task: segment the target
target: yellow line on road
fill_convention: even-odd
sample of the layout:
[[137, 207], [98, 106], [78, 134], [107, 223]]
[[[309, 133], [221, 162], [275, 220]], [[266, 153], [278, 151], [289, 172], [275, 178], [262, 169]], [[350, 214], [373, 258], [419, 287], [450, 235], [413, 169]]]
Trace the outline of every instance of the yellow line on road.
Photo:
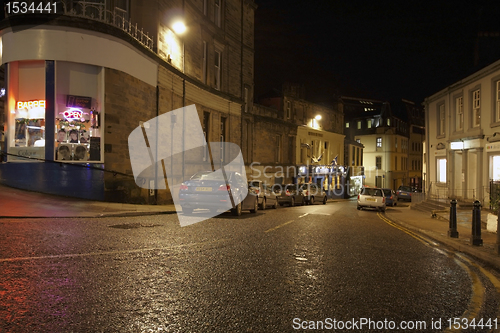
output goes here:
[[[468, 322], [477, 317], [484, 302], [484, 291], [485, 289], [477, 274], [470, 269], [463, 261], [467, 262], [471, 266], [478, 267], [482, 273], [490, 279], [500, 293], [500, 282], [490, 273], [473, 263], [468, 259], [453, 251], [444, 250], [447, 252], [454, 255], [462, 260], [462, 262], [456, 258], [453, 259], [458, 265], [464, 269], [471, 279], [472, 283], [472, 288], [471, 299], [468, 307], [461, 317], [462, 318], [467, 318]], [[421, 236], [402, 226], [395, 223], [379, 213], [378, 214], [379, 218], [388, 224], [404, 232], [423, 243], [427, 246], [437, 248], [438, 244]], [[448, 328], [444, 332], [460, 332], [461, 329]], [[496, 280], [497, 285], [492, 279]]]
[[293, 220], [286, 222], [282, 224], [267, 230], [264, 232], [266, 233], [270, 232], [282, 227], [287, 225], [295, 221]]

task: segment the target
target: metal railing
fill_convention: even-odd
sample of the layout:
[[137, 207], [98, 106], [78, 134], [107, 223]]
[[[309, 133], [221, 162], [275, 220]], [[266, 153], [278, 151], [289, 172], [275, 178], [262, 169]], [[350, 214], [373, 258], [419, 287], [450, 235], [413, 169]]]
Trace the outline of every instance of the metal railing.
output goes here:
[[[106, 9], [105, 4], [100, 2], [81, 1], [65, 0], [61, 0], [62, 10], [62, 15], [85, 18], [105, 23], [118, 28], [125, 32], [147, 48], [153, 50], [154, 43], [152, 37], [149, 37], [148, 33], [144, 33], [142, 28], [139, 30], [137, 23], [135, 25], [127, 19], [128, 13], [124, 10], [116, 7], [112, 10]], [[22, 13], [12, 14], [9, 15], [5, 6], [4, 7], [5, 18], [14, 15], [22, 15]]]

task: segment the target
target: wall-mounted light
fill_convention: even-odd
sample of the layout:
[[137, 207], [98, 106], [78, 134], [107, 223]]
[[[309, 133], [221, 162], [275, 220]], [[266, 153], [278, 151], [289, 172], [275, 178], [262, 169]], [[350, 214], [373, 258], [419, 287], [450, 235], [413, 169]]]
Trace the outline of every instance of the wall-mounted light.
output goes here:
[[179, 35], [184, 33], [186, 30], [186, 25], [181, 21], [175, 21], [177, 22], [173, 23], [172, 28], [175, 33]]
[[322, 118], [322, 116], [320, 115], [316, 115], [315, 118], [317, 120], [321, 120]]

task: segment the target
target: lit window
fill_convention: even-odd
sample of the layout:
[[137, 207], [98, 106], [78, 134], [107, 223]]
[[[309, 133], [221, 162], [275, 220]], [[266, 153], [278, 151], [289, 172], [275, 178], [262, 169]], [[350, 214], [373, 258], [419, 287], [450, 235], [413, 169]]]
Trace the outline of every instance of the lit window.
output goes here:
[[369, 119], [367, 121], [367, 128], [371, 128], [372, 126], [372, 121], [373, 120]]
[[345, 127], [348, 128], [349, 128], [349, 122], [346, 122]]
[[357, 129], [361, 129], [361, 121], [358, 121], [357, 124]]
[[437, 159], [437, 181], [442, 183], [446, 183], [446, 159]]
[[391, 126], [391, 121], [389, 117], [387, 120], [387, 126]]
[[382, 146], [382, 139], [381, 137], [377, 137], [376, 140], [376, 146], [377, 148], [381, 148]]

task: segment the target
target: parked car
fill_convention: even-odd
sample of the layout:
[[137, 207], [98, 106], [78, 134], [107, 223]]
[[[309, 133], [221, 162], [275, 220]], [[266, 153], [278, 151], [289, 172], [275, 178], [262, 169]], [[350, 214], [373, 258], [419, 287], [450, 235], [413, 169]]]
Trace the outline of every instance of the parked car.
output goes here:
[[395, 191], [391, 189], [383, 188], [382, 190], [386, 199], [386, 206], [390, 206], [392, 207], [397, 205], [397, 201], [398, 199], [397, 195]]
[[276, 194], [265, 184], [259, 180], [252, 180], [248, 182], [248, 185], [257, 189], [259, 209], [264, 210], [269, 206], [275, 209], [278, 208], [279, 203]]
[[411, 201], [412, 192], [413, 193], [418, 192], [414, 189], [413, 189], [409, 186], [402, 186], [404, 185], [400, 186], [396, 192], [397, 196], [398, 196], [398, 200], [404, 200]]
[[278, 201], [280, 205], [286, 204], [292, 207], [298, 204], [301, 205], [306, 205], [305, 199], [303, 193], [299, 190], [299, 186], [294, 184], [288, 184], [286, 185], [277, 185], [273, 186], [273, 192], [277, 195]]
[[386, 208], [386, 197], [385, 197], [382, 189], [378, 188], [367, 188], [363, 188], [358, 196], [357, 201], [357, 209], [360, 210], [364, 208], [374, 208], [379, 210], [385, 212]]
[[[207, 209], [214, 213], [221, 209], [226, 210], [230, 209], [233, 215], [240, 216], [243, 210], [250, 210], [253, 214], [258, 210], [257, 189], [250, 189], [245, 180], [244, 176], [237, 172], [226, 172], [227, 182], [221, 173], [210, 171], [203, 171], [195, 174], [187, 181], [181, 184], [179, 191], [179, 198], [183, 213], [187, 215], [192, 214], [194, 209], [202, 208]], [[231, 195], [235, 206], [231, 202]]]
[[327, 195], [326, 193], [321, 186], [318, 185], [313, 183], [306, 183], [308, 184], [304, 184], [300, 185], [299, 190], [301, 192], [305, 199], [306, 204], [312, 205], [316, 202], [320, 202], [324, 204], [326, 204], [327, 200]]

